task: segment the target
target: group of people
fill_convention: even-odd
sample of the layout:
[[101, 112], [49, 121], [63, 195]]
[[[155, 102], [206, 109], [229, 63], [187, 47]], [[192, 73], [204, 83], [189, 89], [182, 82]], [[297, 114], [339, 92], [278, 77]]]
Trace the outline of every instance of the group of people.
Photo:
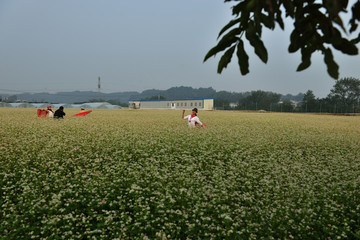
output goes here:
[[[49, 116], [49, 118], [59, 119], [63, 119], [65, 115], [66, 115], [64, 111], [64, 107], [62, 106], [58, 107], [60, 108], [54, 112], [51, 107], [52, 106], [47, 106], [47, 109], [38, 109], [38, 117], [44, 117]], [[82, 107], [81, 106], [81, 110], [79, 114], [73, 115], [74, 116], [81, 115], [85, 115], [90, 112], [92, 111], [84, 111], [86, 110]], [[81, 114], [82, 113], [84, 114]]]
[[[195, 108], [193, 109], [192, 110], [192, 114], [185, 116], [185, 110], [182, 111], [182, 117], [183, 119], [188, 121], [188, 126], [191, 127], [201, 127], [206, 126], [206, 125], [202, 123], [197, 115], [199, 109]], [[62, 106], [58, 107], [60, 108], [54, 112], [53, 111], [51, 107], [52, 106], [47, 106], [47, 109], [45, 110], [50, 118], [61, 119], [66, 115], [64, 111], [64, 107]], [[82, 106], [81, 108], [81, 112], [84, 112], [85, 110]]]
[[66, 115], [64, 111], [64, 107], [62, 106], [58, 107], [60, 108], [58, 109], [54, 112], [53, 111], [51, 107], [52, 106], [47, 106], [47, 109], [45, 110], [50, 118], [59, 119], [63, 119], [65, 115]]

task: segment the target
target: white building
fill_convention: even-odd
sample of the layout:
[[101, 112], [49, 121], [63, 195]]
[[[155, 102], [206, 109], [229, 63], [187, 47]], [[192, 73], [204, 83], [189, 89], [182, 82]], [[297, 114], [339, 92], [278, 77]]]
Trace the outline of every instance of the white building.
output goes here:
[[214, 108], [214, 99], [210, 98], [201, 98], [199, 99], [171, 99], [149, 100], [137, 100], [129, 101], [129, 106], [130, 108], [139, 109], [191, 109], [196, 108], [200, 110], [213, 110]]

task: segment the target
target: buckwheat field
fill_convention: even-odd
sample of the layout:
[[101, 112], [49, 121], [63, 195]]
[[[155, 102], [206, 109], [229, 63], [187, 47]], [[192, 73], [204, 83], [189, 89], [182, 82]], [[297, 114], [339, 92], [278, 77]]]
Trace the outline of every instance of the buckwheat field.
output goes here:
[[[36, 117], [36, 109], [22, 109], [0, 108], [0, 239], [360, 239], [360, 117], [305, 114], [259, 113], [215, 111], [199, 111], [199, 119], [209, 127], [189, 129], [186, 120], [181, 120], [181, 110], [95, 110], [85, 117], [70, 117], [60, 120]], [[77, 113], [76, 109], [64, 109], [68, 116]]]

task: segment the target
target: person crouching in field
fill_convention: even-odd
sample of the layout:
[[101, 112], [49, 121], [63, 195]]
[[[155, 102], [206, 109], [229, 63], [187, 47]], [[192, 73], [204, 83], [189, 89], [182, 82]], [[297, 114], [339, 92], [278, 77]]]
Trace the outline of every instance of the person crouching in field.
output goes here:
[[185, 110], [184, 109], [182, 113], [182, 117], [184, 120], [188, 120], [188, 126], [191, 127], [200, 127], [205, 126], [199, 119], [197, 115], [198, 110], [199, 109], [196, 108], [192, 109], [192, 114], [190, 115], [188, 115], [184, 117]]
[[48, 113], [49, 118], [53, 118], [54, 117], [54, 113], [52, 109], [51, 110], [51, 106], [47, 106], [46, 112]]
[[60, 106], [58, 110], [55, 111], [54, 115], [54, 119], [64, 119], [62, 118], [66, 115], [64, 111], [63, 112], [64, 108], [63, 106]]

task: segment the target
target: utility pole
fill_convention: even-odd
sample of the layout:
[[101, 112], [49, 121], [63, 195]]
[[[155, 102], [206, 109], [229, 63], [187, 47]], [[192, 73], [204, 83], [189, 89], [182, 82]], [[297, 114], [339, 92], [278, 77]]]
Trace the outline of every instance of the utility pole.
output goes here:
[[100, 81], [100, 77], [98, 77], [98, 100], [100, 103], [100, 90], [101, 86]]

